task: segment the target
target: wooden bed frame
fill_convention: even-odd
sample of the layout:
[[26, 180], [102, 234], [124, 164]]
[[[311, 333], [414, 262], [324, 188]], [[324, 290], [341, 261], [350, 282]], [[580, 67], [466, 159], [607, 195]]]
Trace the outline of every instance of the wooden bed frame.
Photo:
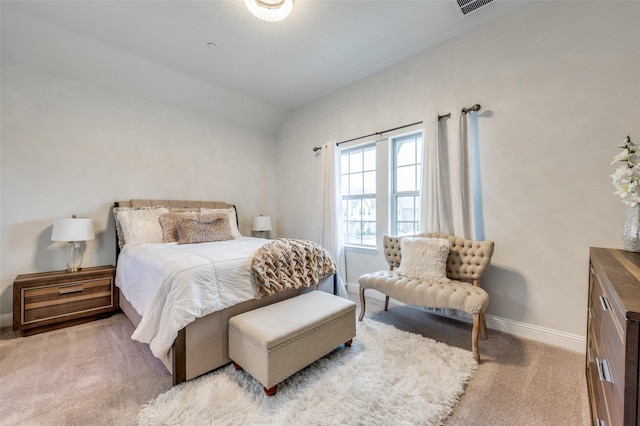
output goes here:
[[[180, 331], [170, 351], [169, 362], [163, 360], [164, 365], [173, 376], [173, 385], [195, 378], [231, 362], [228, 353], [228, 321], [233, 316], [295, 296], [304, 291], [310, 291], [306, 290], [290, 290], [260, 299], [250, 300], [210, 314], [206, 316], [199, 318]], [[157, 206], [184, 208], [236, 208], [231, 204], [219, 202], [173, 200], [153, 200], [134, 199], [123, 201], [114, 202], [114, 207], [134, 207]], [[142, 318], [120, 291], [120, 308], [136, 328]], [[336, 294], [335, 277], [331, 276], [325, 278], [310, 290], [321, 290]], [[116, 235], [116, 264], [119, 253], [118, 239]]]

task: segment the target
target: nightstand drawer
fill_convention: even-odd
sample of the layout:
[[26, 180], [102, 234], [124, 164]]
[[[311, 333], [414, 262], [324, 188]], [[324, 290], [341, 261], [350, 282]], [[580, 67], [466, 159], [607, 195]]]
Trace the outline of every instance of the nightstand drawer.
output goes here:
[[105, 308], [113, 307], [113, 282], [111, 278], [98, 279], [23, 289], [22, 299], [24, 304], [22, 323], [26, 325], [35, 322], [50, 319], [59, 318], [70, 315], [91, 312]]

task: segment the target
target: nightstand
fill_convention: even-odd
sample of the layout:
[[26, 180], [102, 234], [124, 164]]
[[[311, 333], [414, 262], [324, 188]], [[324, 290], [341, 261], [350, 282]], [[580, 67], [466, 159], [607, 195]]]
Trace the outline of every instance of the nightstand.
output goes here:
[[75, 272], [60, 271], [18, 275], [13, 284], [13, 330], [22, 331], [22, 335], [29, 335], [77, 324], [109, 316], [118, 308], [118, 293], [114, 283], [116, 267], [112, 266], [87, 267]]

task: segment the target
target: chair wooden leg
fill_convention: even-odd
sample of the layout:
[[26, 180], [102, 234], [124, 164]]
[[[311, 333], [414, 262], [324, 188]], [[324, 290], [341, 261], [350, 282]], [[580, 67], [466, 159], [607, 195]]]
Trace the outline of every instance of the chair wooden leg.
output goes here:
[[385, 302], [384, 311], [388, 311], [388, 306], [390, 297], [389, 296], [385, 296]]
[[480, 360], [478, 345], [478, 338], [480, 326], [481, 318], [480, 319], [481, 313], [473, 313], [473, 321], [472, 342], [472, 346], [474, 361], [479, 362]]
[[482, 313], [480, 314], [481, 320], [481, 334], [483, 339], [486, 340], [488, 337], [488, 332], [486, 323], [486, 319], [484, 313]]
[[358, 320], [361, 321], [362, 321], [365, 313], [366, 305], [364, 293], [365, 289], [361, 284], [360, 289], [360, 295], [361, 309], [360, 314]]
[[271, 388], [267, 389], [268, 388], [264, 387], [264, 391], [267, 396], [272, 396], [276, 394], [277, 390], [277, 385], [276, 385]]

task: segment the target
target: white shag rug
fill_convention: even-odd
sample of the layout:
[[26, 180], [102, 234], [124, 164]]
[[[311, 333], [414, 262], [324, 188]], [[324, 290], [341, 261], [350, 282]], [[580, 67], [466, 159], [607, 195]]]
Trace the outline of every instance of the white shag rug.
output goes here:
[[271, 397], [266, 396], [261, 385], [244, 371], [236, 371], [231, 364], [204, 376], [174, 387], [143, 406], [137, 417], [139, 425], [347, 425], [351, 424], [384, 425], [440, 425], [452, 411], [477, 367], [471, 352], [449, 346], [418, 335], [402, 331], [388, 325], [366, 319], [357, 323], [357, 334], [350, 348], [341, 347], [279, 384], [276, 395]]

